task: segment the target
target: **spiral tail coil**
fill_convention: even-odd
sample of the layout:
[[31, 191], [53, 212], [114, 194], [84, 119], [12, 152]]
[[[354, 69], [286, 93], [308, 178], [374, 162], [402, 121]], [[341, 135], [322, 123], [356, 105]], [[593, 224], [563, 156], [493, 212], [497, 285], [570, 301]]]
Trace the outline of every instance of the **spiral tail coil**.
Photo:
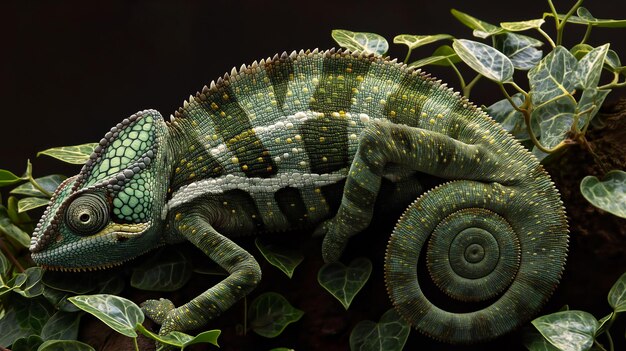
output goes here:
[[[541, 307], [554, 290], [561, 276], [567, 255], [568, 233], [564, 211], [558, 193], [544, 171], [539, 169], [540, 174], [531, 181], [511, 186], [462, 180], [447, 183], [429, 191], [409, 206], [396, 225], [387, 249], [385, 268], [387, 289], [395, 307], [416, 329], [436, 339], [452, 343], [473, 343], [494, 338], [512, 330], [529, 320]], [[479, 308], [470, 312], [456, 313], [447, 311], [444, 306], [437, 306], [425, 295], [418, 279], [418, 261], [423, 250], [431, 281], [442, 293], [460, 302], [478, 302]], [[429, 277], [419, 276], [421, 281]]]

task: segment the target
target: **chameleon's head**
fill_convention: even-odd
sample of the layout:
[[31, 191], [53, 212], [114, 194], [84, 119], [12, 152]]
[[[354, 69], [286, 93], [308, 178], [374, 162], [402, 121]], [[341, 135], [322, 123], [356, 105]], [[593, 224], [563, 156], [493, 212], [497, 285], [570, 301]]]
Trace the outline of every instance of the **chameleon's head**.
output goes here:
[[169, 151], [164, 140], [167, 132], [165, 124], [159, 112], [148, 110], [133, 115], [115, 126], [105, 135], [78, 175], [69, 178], [58, 187], [34, 232], [30, 248], [33, 260], [44, 267], [75, 270], [109, 267], [124, 262], [161, 244], [160, 234], [163, 224], [161, 217], [168, 185], [166, 163]]

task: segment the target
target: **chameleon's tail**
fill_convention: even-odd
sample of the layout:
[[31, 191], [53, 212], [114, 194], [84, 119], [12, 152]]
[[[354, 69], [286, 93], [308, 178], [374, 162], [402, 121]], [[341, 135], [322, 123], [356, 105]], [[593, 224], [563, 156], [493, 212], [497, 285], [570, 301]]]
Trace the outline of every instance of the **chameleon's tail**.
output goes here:
[[[407, 208], [394, 230], [387, 249], [385, 268], [387, 289], [395, 307], [416, 329], [436, 339], [454, 343], [474, 343], [501, 335], [528, 321], [540, 308], [555, 288], [562, 273], [567, 253], [568, 233], [564, 212], [557, 192], [547, 176], [539, 176], [533, 185], [504, 186], [497, 183], [485, 183], [469, 181], [454, 181], [435, 188], [422, 196]], [[432, 301], [443, 301], [439, 304], [451, 309], [451, 299], [457, 301], [456, 305], [464, 305], [456, 311], [444, 310]], [[426, 262], [428, 274], [418, 274], [418, 262]]]

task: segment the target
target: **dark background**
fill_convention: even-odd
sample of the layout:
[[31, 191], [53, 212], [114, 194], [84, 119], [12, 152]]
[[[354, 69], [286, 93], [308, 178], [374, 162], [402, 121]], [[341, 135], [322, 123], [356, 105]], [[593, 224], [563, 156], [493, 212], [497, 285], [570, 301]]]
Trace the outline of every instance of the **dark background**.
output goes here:
[[[379, 33], [390, 41], [397, 33], [428, 34], [446, 33], [471, 39], [471, 31], [452, 17], [448, 9], [455, 8], [492, 23], [538, 18], [549, 8], [544, 0], [511, 1], [463, 0], [409, 1], [216, 1], [113, 1], [98, 3], [71, 1], [21, 1], [0, 3], [0, 167], [19, 173], [23, 172], [26, 158], [34, 159], [37, 151], [52, 147], [98, 141], [111, 126], [134, 112], [148, 108], [157, 109], [166, 117], [180, 106], [183, 100], [233, 67], [285, 51], [313, 48], [327, 49], [336, 45], [330, 35], [332, 29], [338, 28]], [[587, 6], [597, 18], [626, 18], [626, 1], [589, 1]], [[619, 53], [626, 52], [625, 29], [599, 29], [594, 30], [591, 43], [611, 42], [611, 47]], [[476, 87], [471, 99], [478, 104], [488, 105], [502, 97], [495, 85], [483, 79]], [[35, 175], [54, 170], [75, 173], [77, 168], [70, 168], [41, 156], [35, 162]], [[457, 88], [458, 80], [448, 69], [425, 68]], [[565, 34], [575, 43], [581, 38], [582, 26], [569, 26]], [[406, 53], [406, 46], [391, 44], [389, 55], [403, 59]], [[427, 46], [412, 55], [413, 60], [428, 55], [442, 42]], [[564, 13], [575, 1], [556, 1], [557, 9]], [[554, 33], [551, 21], [543, 25], [546, 31]], [[466, 82], [474, 76], [467, 74]]]
[[[537, 18], [549, 8], [544, 0], [510, 1], [472, 0], [415, 1], [289, 1], [135, 1], [98, 3], [59, 1], [34, 1], [4, 2], [0, 4], [0, 166], [20, 175], [24, 170], [27, 157], [34, 161], [34, 174], [38, 176], [54, 173], [74, 174], [80, 169], [45, 157], [36, 158], [36, 153], [47, 148], [98, 141], [110, 127], [134, 112], [148, 108], [157, 109], [166, 117], [180, 106], [183, 100], [233, 67], [286, 51], [313, 48], [326, 49], [336, 45], [329, 34], [333, 28], [380, 33], [390, 41], [396, 34], [427, 34], [448, 33], [458, 37], [472, 38], [471, 31], [452, 17], [448, 9], [455, 8], [491, 23]], [[594, 312], [598, 318], [607, 312], [604, 297], [621, 268], [600, 284], [590, 281], [588, 286], [571, 279], [586, 268], [581, 253], [572, 257], [568, 266], [569, 273], [544, 312], [552, 312], [569, 302], [572, 308], [586, 309], [600, 307]], [[626, 62], [626, 29], [598, 29], [594, 30], [590, 41], [592, 45], [611, 42], [611, 46]], [[588, 1], [587, 6], [597, 18], [626, 18], [626, 1]], [[488, 105], [502, 98], [497, 86], [482, 79], [472, 93], [472, 100], [479, 105]], [[584, 31], [581, 26], [567, 26], [565, 43], [568, 47], [579, 41]], [[457, 77], [446, 69], [427, 67], [429, 71], [458, 89]], [[407, 47], [391, 44], [389, 55], [403, 59]], [[415, 51], [413, 60], [429, 55], [441, 42]], [[364, 300], [353, 309], [357, 317], [375, 307]], [[431, 343], [414, 331], [409, 342], [415, 345]], [[575, 1], [554, 1], [560, 12], [565, 12]], [[381, 305], [389, 304], [380, 283], [371, 288], [382, 295]], [[553, 23], [549, 20], [542, 28], [554, 35]], [[374, 271], [380, 273], [382, 254], [375, 260]], [[609, 101], [626, 95], [624, 90], [609, 95]], [[502, 344], [512, 343], [519, 348], [519, 340], [505, 338]], [[319, 266], [311, 265], [309, 275], [314, 277]], [[386, 235], [377, 239], [383, 252]], [[622, 339], [624, 329], [620, 326], [615, 333]], [[474, 76], [466, 71], [466, 82]], [[588, 298], [589, 291], [594, 291], [595, 298]], [[302, 304], [311, 299], [302, 295]], [[301, 328], [317, 328], [305, 323]], [[225, 346], [235, 341], [226, 339]], [[573, 302], [571, 296], [580, 297]]]

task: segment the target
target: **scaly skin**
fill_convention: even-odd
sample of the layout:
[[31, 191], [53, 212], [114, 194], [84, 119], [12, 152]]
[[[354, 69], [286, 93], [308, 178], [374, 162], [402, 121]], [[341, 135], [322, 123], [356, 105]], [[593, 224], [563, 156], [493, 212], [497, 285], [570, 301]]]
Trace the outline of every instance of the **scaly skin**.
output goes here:
[[[505, 334], [533, 316], [558, 284], [567, 253], [567, 223], [557, 191], [535, 158], [485, 114], [435, 79], [387, 59], [332, 50], [322, 53], [306, 51], [256, 62], [220, 79], [191, 98], [166, 123], [157, 111], [142, 111], [123, 121], [106, 134], [81, 172], [60, 186], [36, 229], [31, 246], [32, 258], [43, 267], [73, 269], [100, 268], [120, 263], [160, 245], [188, 240], [230, 273], [227, 278], [188, 303], [175, 309], [168, 300], [146, 302], [143, 309], [162, 326], [160, 333], [201, 328], [253, 289], [262, 276], [256, 260], [230, 239], [240, 235], [318, 225], [317, 233], [325, 234], [322, 253], [326, 261], [338, 260], [349, 237], [369, 226], [383, 178], [393, 181], [406, 197], [417, 198], [421, 192], [420, 175], [428, 174], [450, 181], [422, 195], [406, 210], [393, 233], [387, 251], [385, 270], [389, 294], [398, 311], [419, 330], [435, 338], [454, 343], [475, 342]], [[495, 301], [470, 313], [452, 313], [432, 304], [420, 289], [416, 266], [424, 246], [431, 280], [447, 295], [461, 301]]]

